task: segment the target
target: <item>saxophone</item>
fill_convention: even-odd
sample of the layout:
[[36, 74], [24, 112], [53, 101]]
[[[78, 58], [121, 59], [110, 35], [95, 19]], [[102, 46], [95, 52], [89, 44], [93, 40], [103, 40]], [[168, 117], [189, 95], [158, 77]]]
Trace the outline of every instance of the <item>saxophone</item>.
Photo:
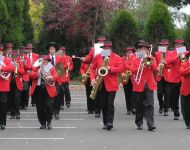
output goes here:
[[164, 54], [162, 53], [159, 65], [157, 66], [159, 66], [158, 73], [161, 75], [163, 75], [163, 71], [164, 65], [163, 60], [164, 62]]
[[88, 68], [86, 73], [84, 73], [86, 74], [82, 76], [82, 83], [85, 85], [90, 76], [90, 71], [92, 64], [90, 64]]
[[[123, 78], [123, 82], [126, 83], [128, 83], [130, 76], [132, 76], [132, 72], [130, 70], [126, 70], [125, 73], [125, 77]], [[127, 56], [127, 61], [129, 59]]]
[[104, 75], [105, 77], [108, 73], [108, 69], [106, 67], [109, 63], [110, 60], [109, 57], [105, 57], [103, 61], [103, 65], [98, 69], [98, 76], [96, 78], [94, 85], [93, 85], [90, 97], [92, 100], [95, 100], [97, 93], [99, 87], [101, 82], [102, 82]]

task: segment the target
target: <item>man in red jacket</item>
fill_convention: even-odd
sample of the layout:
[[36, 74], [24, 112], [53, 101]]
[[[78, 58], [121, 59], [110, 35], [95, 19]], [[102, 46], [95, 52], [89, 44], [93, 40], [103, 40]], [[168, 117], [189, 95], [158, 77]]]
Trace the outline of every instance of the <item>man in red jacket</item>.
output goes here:
[[190, 81], [190, 65], [189, 56], [189, 52], [186, 53], [185, 61], [181, 63], [180, 69], [180, 73], [182, 77], [182, 82], [180, 90], [181, 98], [183, 102], [183, 105], [182, 105], [184, 112], [184, 118], [185, 124], [188, 130], [189, 128], [190, 130], [190, 87], [189, 89]]
[[30, 70], [31, 72], [32, 66], [30, 59], [24, 54], [26, 53], [25, 48], [26, 47], [22, 46], [20, 48], [20, 59], [23, 65], [24, 69], [24, 73], [22, 77], [23, 83], [23, 91], [21, 93], [21, 108], [23, 109], [27, 109], [29, 100], [29, 80], [30, 82], [29, 74]]
[[91, 84], [90, 83], [90, 72], [91, 64], [87, 64], [83, 62], [82, 63], [80, 68], [80, 72], [82, 76], [82, 81], [85, 86], [86, 92], [87, 102], [87, 106], [88, 114], [93, 114], [93, 113], [95, 110], [95, 104], [94, 100], [91, 99], [90, 96], [92, 88]]
[[[83, 59], [82, 57], [83, 62], [88, 64], [92, 64], [93, 60], [95, 56], [95, 47], [93, 47], [95, 46], [91, 47], [90, 51]], [[99, 118], [100, 117], [101, 109], [100, 102], [99, 93], [98, 91], [95, 101], [95, 118]], [[103, 45], [106, 40], [105, 36], [98, 36], [97, 41], [98, 44]]]
[[[29, 44], [26, 45], [26, 49], [27, 55], [26, 55], [29, 59], [32, 66], [33, 64], [37, 59], [38, 61], [39, 55], [38, 54], [33, 52], [34, 47], [33, 46], [33, 45], [29, 43]], [[36, 98], [39, 96], [34, 94], [31, 98], [31, 103], [34, 108], [36, 103]], [[30, 87], [32, 81], [30, 80], [28, 88], [29, 87]], [[24, 98], [28, 100], [27, 101], [29, 100], [27, 99], [29, 97], [26, 97]], [[28, 75], [29, 77], [29, 73], [28, 71]], [[30, 88], [26, 89], [29, 90], [29, 89]]]
[[[167, 56], [169, 51], [167, 49], [169, 44], [168, 39], [162, 39], [160, 43], [159, 42], [160, 48], [159, 46], [160, 50], [159, 51], [155, 53], [155, 58], [158, 65], [158, 69], [159, 69], [156, 75], [157, 87], [158, 85], [157, 95], [159, 103], [160, 108], [159, 109], [159, 113], [162, 114], [164, 110], [164, 116], [168, 116], [169, 101], [170, 91], [170, 85], [169, 83], [171, 74], [170, 69], [170, 65], [167, 65], [165, 61], [165, 60]], [[162, 66], [162, 70], [161, 68]]]
[[[61, 94], [62, 90], [61, 83], [61, 77], [58, 76], [57, 80], [55, 84], [56, 85], [57, 95], [53, 104], [53, 114], [56, 120], [60, 119], [59, 112], [60, 112], [61, 102], [61, 97], [62, 99]], [[61, 63], [62, 59], [61, 61], [61, 57], [55, 54], [57, 48], [57, 44], [54, 42], [50, 42], [48, 46], [49, 54], [49, 56], [51, 60], [51, 63], [55, 68], [56, 64]]]
[[[0, 86], [1, 84], [0, 89], [0, 127], [2, 130], [5, 129], [6, 123], [7, 104], [7, 94], [10, 90], [10, 83], [9, 78], [5, 79], [1, 76], [0, 77]], [[0, 74], [2, 75], [3, 71], [4, 72], [10, 73], [14, 71], [14, 67], [11, 61], [12, 60], [7, 57], [3, 56], [4, 50], [4, 49], [3, 45], [0, 45]]]
[[[143, 42], [138, 45], [141, 52], [145, 53], [145, 57], [139, 58], [138, 57], [134, 58], [131, 64], [131, 71], [135, 76], [135, 81], [133, 82], [133, 86], [134, 98], [136, 105], [136, 117], [135, 122], [137, 126], [137, 130], [142, 130], [143, 128], [143, 123], [144, 105], [145, 107], [145, 111], [148, 128], [149, 131], [152, 131], [157, 128], [154, 125], [154, 101], [153, 90], [157, 90], [156, 82], [155, 81], [153, 71], [157, 71], [157, 66], [155, 58], [151, 56], [150, 51], [150, 46], [148, 42]], [[145, 59], [151, 58], [152, 63], [149, 64], [145, 62]], [[137, 70], [141, 70], [142, 68], [142, 75], [140, 75], [141, 73]]]
[[21, 97], [21, 93], [23, 89], [23, 86], [22, 77], [24, 73], [24, 69], [23, 64], [21, 61], [17, 51], [13, 51], [13, 55], [12, 62], [14, 65], [14, 71], [10, 79], [11, 87], [11, 89], [9, 93], [10, 99], [10, 109], [11, 115], [10, 119], [20, 119], [20, 110], [19, 112], [20, 107]]
[[[104, 126], [103, 129], [111, 130], [113, 128], [114, 110], [114, 101], [116, 93], [116, 92], [118, 89], [118, 77], [119, 73], [121, 73], [123, 69], [122, 62], [120, 56], [119, 56], [112, 51], [112, 42], [110, 41], [108, 41], [104, 43], [103, 48], [104, 49], [101, 53], [96, 56], [95, 57], [92, 63], [92, 66], [90, 71], [91, 85], [94, 86], [96, 79], [97, 76], [100, 76], [100, 74], [96, 74], [99, 69], [103, 66], [107, 68], [107, 75], [104, 76], [101, 83], [99, 87], [100, 93], [100, 101], [102, 105], [102, 109], [103, 119]], [[106, 62], [104, 62], [108, 59], [110, 61]]]
[[63, 48], [59, 49], [63, 51], [62, 56], [62, 63], [64, 67], [64, 73], [62, 77], [61, 78], [62, 86], [64, 93], [64, 99], [66, 103], [66, 106], [69, 108], [71, 104], [70, 105], [71, 101], [71, 98], [69, 86], [70, 79], [71, 75], [71, 70], [72, 72], [74, 65], [73, 67], [73, 62], [71, 57], [67, 55], [66, 54], [66, 49], [65, 47], [61, 47]]
[[179, 71], [181, 63], [180, 61], [179, 54], [177, 54], [177, 48], [183, 47], [184, 45], [184, 41], [182, 40], [176, 40], [175, 43], [175, 50], [169, 52], [165, 60], [167, 65], [170, 65], [170, 69], [171, 75], [169, 79], [170, 87], [170, 99], [171, 107], [174, 113], [174, 120], [179, 120], [180, 113], [179, 112], [179, 98], [181, 82], [181, 76]]
[[55, 83], [57, 79], [57, 74], [54, 67], [52, 66], [50, 62], [51, 60], [49, 56], [50, 55], [47, 55], [43, 57], [44, 60], [42, 65], [38, 67], [33, 68], [31, 73], [30, 74], [31, 79], [33, 79], [30, 93], [31, 97], [35, 92], [38, 97], [36, 97], [36, 103], [37, 113], [38, 119], [41, 125], [40, 129], [45, 129], [47, 125], [48, 130], [51, 130], [52, 128], [51, 122], [52, 118], [52, 105], [55, 98], [57, 94]]
[[126, 72], [132, 72], [130, 71], [131, 63], [132, 59], [136, 56], [134, 55], [135, 49], [135, 47], [129, 46], [130, 47], [126, 47], [126, 54], [123, 58], [122, 56], [123, 72], [121, 74], [122, 78], [122, 82], [124, 91], [126, 104], [127, 112], [128, 115], [132, 113], [133, 114], [135, 114], [134, 102], [132, 98], [133, 96], [133, 92], [132, 79], [131, 81], [132, 73], [130, 76], [127, 82], [126, 79], [126, 74], [127, 76]]

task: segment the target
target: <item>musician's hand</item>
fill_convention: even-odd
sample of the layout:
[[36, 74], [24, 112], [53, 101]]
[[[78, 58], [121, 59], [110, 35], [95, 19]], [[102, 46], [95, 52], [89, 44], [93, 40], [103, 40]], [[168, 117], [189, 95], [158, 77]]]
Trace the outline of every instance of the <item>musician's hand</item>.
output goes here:
[[110, 66], [106, 66], [107, 70], [109, 71], [111, 69]]
[[95, 82], [95, 79], [91, 80], [91, 86], [94, 86]]
[[82, 61], [86, 61], [86, 58], [85, 57], [81, 57], [81, 58]]
[[122, 78], [125, 78], [125, 73], [123, 73], [121, 74]]
[[46, 80], [51, 81], [52, 80], [52, 76], [49, 76], [49, 75], [45, 77]]

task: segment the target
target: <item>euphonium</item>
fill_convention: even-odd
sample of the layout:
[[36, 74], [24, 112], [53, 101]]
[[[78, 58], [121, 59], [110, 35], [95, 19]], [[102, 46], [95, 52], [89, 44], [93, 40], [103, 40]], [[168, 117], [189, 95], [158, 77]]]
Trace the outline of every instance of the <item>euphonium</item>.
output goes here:
[[106, 57], [103, 62], [102, 68], [101, 66], [98, 70], [98, 76], [96, 78], [94, 85], [93, 85], [90, 97], [93, 101], [96, 97], [99, 86], [103, 79], [103, 77], [107, 75], [108, 73], [108, 69], [106, 67], [109, 63], [110, 60], [109, 57]]
[[132, 72], [128, 70], [126, 70], [124, 79], [123, 80], [124, 83], [127, 83], [128, 82], [130, 77], [132, 74]]
[[157, 66], [159, 67], [158, 71], [160, 75], [163, 75], [164, 61], [163, 63], [164, 59], [164, 54], [162, 53], [159, 65]]
[[90, 64], [88, 68], [86, 73], [82, 76], [82, 83], [85, 85], [90, 76], [90, 72], [91, 66], [93, 64]]
[[41, 67], [40, 69], [40, 73], [41, 77], [45, 82], [46, 83], [50, 86], [54, 86], [55, 84], [55, 82], [54, 81], [46, 80], [46, 78], [44, 77], [51, 75], [47, 72]]
[[[0, 70], [0, 77], [4, 80], [9, 80], [9, 78], [11, 74], [10, 72], [4, 72]], [[2, 62], [4, 61], [0, 62], [0, 66], [4, 66], [6, 65]], [[2, 56], [3, 58], [4, 60], [4, 56]]]

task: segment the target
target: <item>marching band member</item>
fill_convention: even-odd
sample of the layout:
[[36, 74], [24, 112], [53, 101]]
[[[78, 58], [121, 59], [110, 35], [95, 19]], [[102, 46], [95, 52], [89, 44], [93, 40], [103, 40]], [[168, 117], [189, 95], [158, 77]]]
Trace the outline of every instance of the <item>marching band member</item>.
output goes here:
[[32, 65], [30, 59], [25, 55], [26, 51], [25, 52], [25, 47], [20, 47], [21, 51], [20, 49], [20, 59], [23, 65], [24, 69], [24, 73], [22, 77], [23, 81], [23, 90], [21, 94], [21, 107], [22, 109], [26, 109], [28, 107], [29, 99], [29, 84], [30, 80], [29, 75], [29, 71], [31, 71], [32, 67]]
[[[133, 83], [133, 87], [134, 97], [136, 108], [136, 115], [135, 122], [137, 126], [137, 130], [142, 130], [143, 128], [143, 120], [144, 108], [145, 106], [146, 119], [149, 131], [153, 131], [156, 128], [154, 124], [154, 101], [153, 90], [156, 90], [157, 88], [156, 83], [154, 77], [153, 71], [157, 71], [157, 66], [155, 58], [151, 56], [151, 53], [149, 49], [150, 47], [149, 43], [145, 42], [143, 42], [138, 45], [141, 52], [144, 53], [146, 57], [139, 58], [137, 57], [133, 59], [131, 66], [131, 71], [135, 76], [134, 82]], [[145, 59], [147, 59], [147, 63], [145, 60]], [[148, 61], [148, 58], [149, 59], [151, 60]]]
[[7, 94], [10, 90], [10, 84], [9, 77], [6, 79], [5, 80], [2, 76], [4, 71], [5, 72], [10, 73], [14, 71], [14, 67], [11, 61], [12, 60], [8, 58], [4, 56], [3, 57], [4, 49], [3, 45], [0, 45], [0, 75], [1, 73], [0, 78], [0, 86], [1, 84], [0, 89], [0, 126], [2, 130], [4, 130], [6, 125], [6, 121], [7, 105]]
[[57, 94], [56, 89], [55, 83], [57, 79], [57, 74], [54, 67], [50, 64], [51, 60], [49, 56], [50, 55], [47, 55], [43, 57], [43, 63], [36, 66], [33, 66], [32, 72], [30, 74], [31, 79], [33, 79], [31, 88], [30, 95], [33, 95], [35, 92], [37, 96], [38, 95], [36, 98], [36, 103], [37, 113], [38, 119], [41, 125], [40, 129], [45, 129], [47, 125], [47, 129], [50, 130], [52, 129], [51, 121], [52, 119], [52, 105], [55, 98]]
[[[39, 54], [33, 52], [34, 47], [33, 46], [32, 44], [28, 43], [25, 48], [26, 48], [27, 56], [30, 60], [31, 66], [37, 59], [38, 61], [39, 55]], [[33, 94], [32, 98], [31, 96], [31, 101], [32, 107], [35, 107], [36, 101], [36, 99], [38, 95]], [[28, 91], [31, 84], [32, 81], [30, 80], [28, 88]], [[28, 73], [29, 75], [29, 72]]]
[[133, 92], [132, 88], [133, 89], [131, 77], [132, 75], [130, 70], [131, 64], [132, 59], [136, 56], [133, 53], [135, 52], [135, 48], [130, 46], [128, 47], [126, 47], [126, 54], [123, 58], [122, 56], [123, 72], [121, 74], [122, 78], [122, 82], [124, 91], [126, 104], [127, 112], [128, 115], [132, 113], [135, 114], [135, 111], [133, 97]]
[[159, 103], [159, 113], [162, 114], [164, 110], [164, 116], [168, 116], [169, 101], [170, 91], [170, 85], [169, 83], [171, 74], [170, 70], [170, 66], [166, 64], [165, 58], [166, 58], [168, 54], [168, 50], [167, 49], [169, 44], [168, 39], [162, 39], [160, 43], [159, 44], [160, 51], [156, 52], [155, 54], [155, 58], [158, 65], [158, 71], [156, 75], [157, 87], [158, 85], [157, 95]]
[[[55, 84], [56, 84], [57, 95], [53, 104], [53, 113], [56, 120], [60, 119], [59, 112], [60, 112], [61, 98], [61, 77], [58, 76], [57, 80]], [[50, 42], [48, 46], [49, 54], [51, 61], [51, 63], [55, 68], [56, 64], [61, 63], [61, 57], [55, 54], [57, 48], [57, 44], [54, 42]]]
[[[121, 73], [123, 68], [120, 56], [119, 56], [112, 51], [112, 42], [110, 41], [108, 41], [104, 43], [103, 48], [104, 49], [101, 53], [101, 54], [96, 55], [92, 63], [92, 66], [90, 72], [91, 84], [93, 87], [94, 88], [98, 81], [95, 79], [102, 77], [102, 82], [101, 80], [98, 82], [101, 82], [99, 87], [96, 87], [97, 88], [100, 90], [100, 101], [102, 105], [102, 109], [103, 119], [104, 126], [103, 129], [111, 130], [113, 128], [114, 110], [114, 101], [116, 93], [116, 92], [118, 89], [118, 80], [117, 80], [119, 73]], [[101, 67], [106, 68], [106, 70], [104, 75], [100, 74], [102, 69], [100, 69]], [[98, 76], [96, 73], [98, 69]], [[103, 73], [104, 71], [105, 69], [103, 69]]]
[[180, 113], [179, 112], [179, 98], [181, 82], [181, 76], [179, 71], [181, 63], [180, 60], [179, 55], [177, 53], [177, 48], [179, 48], [183, 46], [184, 41], [182, 40], [176, 40], [175, 43], [175, 50], [168, 52], [168, 54], [165, 61], [167, 65], [170, 65], [170, 69], [171, 75], [169, 79], [170, 87], [170, 101], [172, 109], [174, 113], [174, 120], [179, 120]]
[[89, 64], [85, 64], [87, 63], [82, 62], [80, 69], [80, 72], [82, 76], [82, 81], [85, 86], [86, 92], [87, 102], [87, 106], [88, 114], [93, 114], [93, 112], [95, 111], [95, 107], [94, 109], [95, 105], [94, 100], [91, 99], [90, 96], [92, 88], [91, 84], [90, 83], [90, 71], [91, 65]]
[[20, 119], [20, 110], [19, 112], [20, 107], [21, 97], [21, 93], [23, 89], [22, 75], [24, 74], [24, 69], [23, 64], [20, 59], [18, 53], [20, 52], [14, 51], [13, 50], [13, 55], [12, 62], [14, 66], [14, 72], [13, 72], [11, 77], [10, 79], [11, 89], [9, 93], [10, 99], [10, 109], [11, 115], [10, 119]]
[[[89, 54], [87, 55], [83, 58], [82, 59], [83, 62], [88, 64], [92, 64], [93, 60], [95, 56], [95, 47], [93, 46], [90, 50]], [[99, 118], [100, 117], [101, 109], [99, 96], [99, 92], [98, 91], [95, 101], [95, 118]], [[105, 36], [99, 36], [97, 39], [97, 43], [103, 45], [106, 40]]]
[[182, 105], [184, 112], [184, 118], [185, 124], [188, 130], [189, 128], [190, 130], [190, 87], [189, 89], [190, 81], [190, 65], [189, 56], [189, 52], [186, 52], [185, 57], [185, 61], [181, 63], [180, 69], [180, 73], [182, 77], [182, 82], [180, 90], [181, 98], [182, 99], [184, 104]]
[[65, 69], [63, 76], [61, 78], [62, 85], [64, 93], [64, 98], [66, 99], [64, 99], [66, 103], [66, 106], [69, 108], [71, 104], [70, 105], [71, 101], [71, 97], [69, 87], [70, 77], [70, 73], [73, 69], [74, 65], [73, 67], [73, 62], [71, 57], [67, 55], [66, 54], [66, 48], [64, 47], [62, 47], [59, 49], [63, 51], [62, 56], [62, 63], [64, 67], [64, 71]]

